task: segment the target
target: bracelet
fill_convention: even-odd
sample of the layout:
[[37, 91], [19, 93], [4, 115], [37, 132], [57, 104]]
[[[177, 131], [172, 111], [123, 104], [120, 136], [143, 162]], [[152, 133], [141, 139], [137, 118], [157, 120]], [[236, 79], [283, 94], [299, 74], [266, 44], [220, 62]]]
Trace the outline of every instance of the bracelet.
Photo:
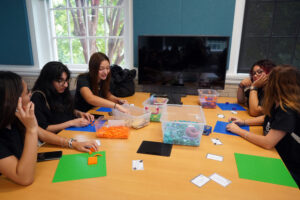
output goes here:
[[75, 139], [71, 138], [68, 142], [69, 149], [70, 147], [72, 150], [73, 146], [72, 145], [73, 141], [77, 141]]
[[258, 88], [254, 86], [251, 86], [250, 89], [251, 92], [253, 90], [258, 91]]

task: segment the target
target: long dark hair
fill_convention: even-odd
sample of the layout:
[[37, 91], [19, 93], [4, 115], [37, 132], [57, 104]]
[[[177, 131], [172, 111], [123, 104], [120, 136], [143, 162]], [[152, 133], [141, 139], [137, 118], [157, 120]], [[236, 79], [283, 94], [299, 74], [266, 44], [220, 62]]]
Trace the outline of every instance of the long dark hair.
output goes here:
[[21, 123], [16, 117], [15, 114], [18, 102], [19, 97], [21, 96], [23, 91], [22, 78], [18, 75], [15, 73], [7, 71], [0, 71], [0, 129], [2, 129], [8, 126], [8, 125], [12, 125], [16, 124], [21, 131], [24, 132], [24, 127]]
[[276, 67], [276, 66], [271, 60], [263, 59], [265, 60], [260, 60], [254, 63], [251, 68], [250, 71], [250, 76], [252, 83], [253, 81], [253, 70], [255, 66], [259, 66], [266, 74], [269, 74], [274, 67]]
[[[100, 52], [95, 52], [91, 57], [89, 61], [89, 72], [87, 73], [90, 79], [91, 89], [93, 94], [97, 96], [99, 96], [99, 95], [98, 86], [99, 88], [98, 79], [98, 73], [101, 62], [106, 60], [107, 61], [110, 63], [109, 59], [104, 53]], [[100, 96], [105, 97], [107, 97], [110, 87], [111, 72], [109, 72], [106, 79], [100, 81]]]
[[285, 110], [284, 106], [286, 106], [300, 113], [300, 72], [297, 68], [287, 65], [281, 65], [283, 66], [278, 66], [274, 68], [271, 72], [269, 76], [268, 81], [265, 87], [264, 98], [263, 106], [265, 114], [270, 116], [270, 112], [273, 106], [278, 103], [281, 109]]
[[[41, 71], [39, 76], [34, 85], [33, 90], [34, 91], [39, 90], [45, 93], [48, 102], [51, 110], [55, 112], [73, 112], [74, 106], [73, 100], [71, 94], [70, 95], [69, 84], [68, 86], [62, 94], [58, 93], [53, 85], [53, 81], [58, 81], [60, 80], [63, 73], [64, 71], [67, 75], [67, 80], [71, 79], [70, 78], [70, 73], [69, 69], [65, 65], [60, 62], [52, 61], [54, 62], [49, 62], [45, 65]], [[62, 98], [63, 102], [60, 101]]]

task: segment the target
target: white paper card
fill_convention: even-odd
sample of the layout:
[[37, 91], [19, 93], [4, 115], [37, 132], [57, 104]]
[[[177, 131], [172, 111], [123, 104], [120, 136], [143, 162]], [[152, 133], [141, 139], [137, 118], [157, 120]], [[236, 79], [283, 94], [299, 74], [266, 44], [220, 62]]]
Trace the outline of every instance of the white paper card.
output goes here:
[[95, 140], [99, 147], [101, 144], [100, 140]]
[[216, 145], [222, 145], [223, 143], [217, 138], [212, 138], [211, 141]]
[[226, 117], [222, 114], [218, 114], [218, 116], [217, 114], [218, 118], [224, 118]]
[[216, 173], [215, 173], [213, 174], [209, 177], [209, 178], [214, 181], [223, 186], [224, 187], [225, 187], [231, 183], [231, 181], [221, 176]]
[[133, 160], [132, 163], [132, 169], [135, 170], [144, 170], [143, 161], [144, 160]]
[[220, 161], [223, 161], [223, 156], [220, 156], [212, 154], [207, 154], [206, 158], [209, 159]]
[[190, 181], [192, 182], [192, 183], [199, 187], [201, 187], [205, 184], [210, 180], [209, 178], [201, 174]]

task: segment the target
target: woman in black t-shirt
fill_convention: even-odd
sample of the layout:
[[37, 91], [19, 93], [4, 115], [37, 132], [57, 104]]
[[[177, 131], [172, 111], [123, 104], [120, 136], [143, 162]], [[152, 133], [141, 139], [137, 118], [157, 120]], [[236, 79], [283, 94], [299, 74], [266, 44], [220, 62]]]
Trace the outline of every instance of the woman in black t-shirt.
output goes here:
[[[294, 67], [288, 66], [276, 66], [269, 75], [268, 81], [265, 87], [265, 91], [263, 103], [263, 108], [265, 115], [251, 119], [243, 120], [236, 118], [228, 119], [234, 122], [227, 125], [227, 130], [237, 134], [243, 137], [250, 142], [267, 149], [271, 149], [275, 147], [293, 177], [300, 187], [300, 109], [300, 71]], [[251, 133], [240, 128], [238, 125], [263, 125], [264, 131], [264, 135], [259, 135]]]
[[91, 114], [82, 112], [78, 110], [74, 110], [74, 106], [73, 99], [70, 93], [69, 86], [70, 72], [66, 66], [60, 62], [48, 62], [43, 68], [33, 88], [33, 92], [31, 100], [35, 105], [35, 114], [37, 118], [39, 126], [49, 131], [53, 132], [57, 132], [64, 129], [72, 126], [79, 127], [85, 126], [95, 119]]
[[67, 139], [39, 128], [34, 113], [34, 104], [30, 100], [31, 95], [27, 88], [27, 84], [22, 80], [20, 76], [12, 72], [6, 72], [0, 71], [0, 173], [10, 179], [14, 182], [21, 185], [29, 185], [34, 181], [35, 164], [37, 160], [37, 152], [38, 138], [51, 144], [60, 145], [64, 147], [68, 146], [84, 152], [89, 152], [90, 148], [97, 150], [98, 146], [95, 141], [81, 142], [77, 142], [73, 139]]
[[242, 104], [246, 104], [249, 108], [248, 110], [250, 115], [253, 116], [258, 116], [263, 115], [263, 113], [261, 105], [264, 93], [263, 89], [267, 81], [268, 76], [267, 76], [270, 71], [275, 67], [275, 65], [272, 61], [268, 60], [260, 60], [258, 61], [252, 65], [250, 72], [250, 78], [246, 78], [242, 80], [237, 91], [237, 97], [238, 103]]
[[119, 105], [127, 102], [118, 98], [111, 94], [110, 90], [110, 79], [111, 75], [110, 70], [110, 65], [109, 58], [104, 54], [100, 52], [95, 52], [91, 57], [89, 63], [89, 72], [78, 76], [77, 83], [75, 98], [75, 108], [82, 111], [86, 112], [92, 108], [102, 106], [100, 107], [105, 107], [117, 109], [122, 112], [127, 112], [127, 110], [123, 107]]

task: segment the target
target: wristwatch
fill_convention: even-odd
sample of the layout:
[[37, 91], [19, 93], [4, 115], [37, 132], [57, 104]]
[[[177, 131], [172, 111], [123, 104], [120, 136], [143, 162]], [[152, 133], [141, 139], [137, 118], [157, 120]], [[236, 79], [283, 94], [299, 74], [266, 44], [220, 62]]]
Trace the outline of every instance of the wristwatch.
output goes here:
[[250, 91], [255, 90], [256, 90], [257, 92], [258, 88], [254, 86], [250, 86]]
[[71, 138], [68, 142], [69, 149], [70, 147], [72, 149], [73, 148], [72, 144], [74, 140], [76, 142], [78, 140]]

